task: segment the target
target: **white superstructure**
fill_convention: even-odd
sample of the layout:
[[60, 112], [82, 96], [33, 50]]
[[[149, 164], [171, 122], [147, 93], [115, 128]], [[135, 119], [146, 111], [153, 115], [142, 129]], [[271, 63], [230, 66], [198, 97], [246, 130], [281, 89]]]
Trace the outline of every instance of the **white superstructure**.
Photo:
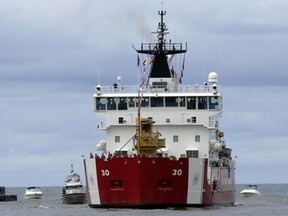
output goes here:
[[107, 139], [102, 141], [97, 145], [98, 149], [113, 153], [120, 150], [121, 155], [131, 155], [133, 151], [133, 140], [135, 124], [138, 111], [138, 93], [142, 101], [141, 113], [141, 117], [146, 118], [152, 118], [154, 122], [154, 128], [161, 133], [166, 142], [166, 148], [162, 150], [169, 155], [177, 157], [188, 157], [205, 158], [209, 157], [209, 152], [212, 161], [218, 161], [219, 153], [225, 146], [225, 142], [221, 139], [224, 134], [219, 131], [219, 119], [222, 108], [222, 99], [221, 88], [217, 85], [218, 77], [215, 72], [211, 72], [208, 79], [208, 83], [203, 85], [173, 85], [163, 84], [163, 80], [159, 78], [151, 81], [151, 83], [160, 82], [164, 85], [156, 88], [151, 85], [137, 92], [137, 86], [97, 86], [94, 93], [95, 103], [95, 111], [105, 119], [100, 121], [98, 127], [107, 131]]

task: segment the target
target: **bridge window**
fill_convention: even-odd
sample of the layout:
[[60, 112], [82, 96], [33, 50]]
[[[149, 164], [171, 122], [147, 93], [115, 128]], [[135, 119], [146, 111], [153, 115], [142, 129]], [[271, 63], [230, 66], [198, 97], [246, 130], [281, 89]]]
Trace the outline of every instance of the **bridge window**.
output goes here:
[[198, 97], [198, 109], [207, 109], [207, 97]]
[[149, 107], [149, 98], [148, 97], [144, 97], [142, 100], [142, 107]]
[[103, 97], [99, 97], [101, 98], [96, 98], [96, 110], [106, 110], [107, 99]]
[[181, 107], [185, 107], [186, 105], [185, 101], [185, 97], [180, 97], [178, 98], [179, 102], [179, 106]]
[[119, 99], [118, 110], [127, 110], [127, 98], [123, 97], [120, 97]]
[[196, 109], [196, 97], [187, 97], [187, 109]]
[[108, 97], [107, 100], [107, 110], [116, 110], [116, 102], [117, 102], [116, 98], [110, 97]]
[[[139, 99], [142, 100], [142, 108], [145, 107], [149, 107], [149, 97], [144, 97]], [[138, 98], [136, 98], [136, 106], [138, 106]]]
[[209, 109], [219, 109], [219, 105], [218, 98], [217, 96], [212, 96], [214, 97], [209, 97]]
[[151, 102], [151, 107], [163, 107], [163, 101], [164, 101], [163, 97], [152, 97], [150, 98]]
[[168, 107], [178, 107], [178, 97], [165, 97], [165, 106]]
[[129, 97], [128, 100], [129, 107], [135, 107], [135, 103], [136, 101], [134, 97]]

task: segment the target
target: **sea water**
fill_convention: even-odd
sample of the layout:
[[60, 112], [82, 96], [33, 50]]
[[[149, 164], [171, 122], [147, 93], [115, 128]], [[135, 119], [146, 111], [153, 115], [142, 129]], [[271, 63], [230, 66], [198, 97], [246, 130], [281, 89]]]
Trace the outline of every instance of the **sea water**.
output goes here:
[[221, 207], [217, 206], [204, 208], [186, 208], [174, 209], [170, 208], [166, 209], [95, 209], [89, 208], [87, 204], [73, 205], [62, 204], [61, 197], [61, 187], [41, 187], [43, 194], [42, 199], [36, 200], [28, 200], [24, 199], [25, 188], [18, 187], [16, 188], [6, 188], [6, 194], [14, 194], [18, 196], [18, 200], [10, 202], [0, 202], [0, 216], [31, 216], [35, 215], [44, 216], [87, 216], [91, 215], [104, 216], [134, 216], [141, 215], [170, 216], [174, 215], [181, 216], [222, 216], [226, 215], [239, 216], [288, 216], [288, 184], [265, 184], [260, 186], [261, 196], [249, 197], [245, 198], [240, 196], [240, 192], [244, 187], [244, 185], [237, 185], [236, 202], [234, 206], [230, 207]]

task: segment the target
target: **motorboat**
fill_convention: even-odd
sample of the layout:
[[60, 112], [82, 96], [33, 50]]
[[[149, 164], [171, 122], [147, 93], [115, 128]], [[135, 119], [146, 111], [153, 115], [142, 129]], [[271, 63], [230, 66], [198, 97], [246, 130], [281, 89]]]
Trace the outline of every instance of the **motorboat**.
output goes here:
[[71, 170], [69, 175], [67, 175], [65, 183], [65, 185], [62, 189], [62, 198], [63, 204], [81, 204], [85, 203], [86, 198], [86, 194], [87, 193], [83, 192], [83, 186], [80, 177], [80, 175], [74, 172], [73, 165], [71, 165]]
[[42, 191], [41, 191], [40, 187], [27, 187], [25, 193], [24, 198], [27, 199], [41, 199], [43, 195]]
[[259, 192], [259, 187], [256, 185], [251, 184], [249, 185], [245, 185], [244, 189], [240, 192], [241, 195], [245, 197], [249, 196], [260, 195], [261, 195], [260, 190]]

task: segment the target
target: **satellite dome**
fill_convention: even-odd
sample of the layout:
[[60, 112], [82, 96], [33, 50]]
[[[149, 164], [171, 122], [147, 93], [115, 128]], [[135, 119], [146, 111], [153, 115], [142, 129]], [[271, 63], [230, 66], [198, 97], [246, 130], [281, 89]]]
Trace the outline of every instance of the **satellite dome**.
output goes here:
[[218, 76], [216, 72], [210, 72], [208, 78], [208, 82], [213, 83], [217, 83], [218, 81]]

